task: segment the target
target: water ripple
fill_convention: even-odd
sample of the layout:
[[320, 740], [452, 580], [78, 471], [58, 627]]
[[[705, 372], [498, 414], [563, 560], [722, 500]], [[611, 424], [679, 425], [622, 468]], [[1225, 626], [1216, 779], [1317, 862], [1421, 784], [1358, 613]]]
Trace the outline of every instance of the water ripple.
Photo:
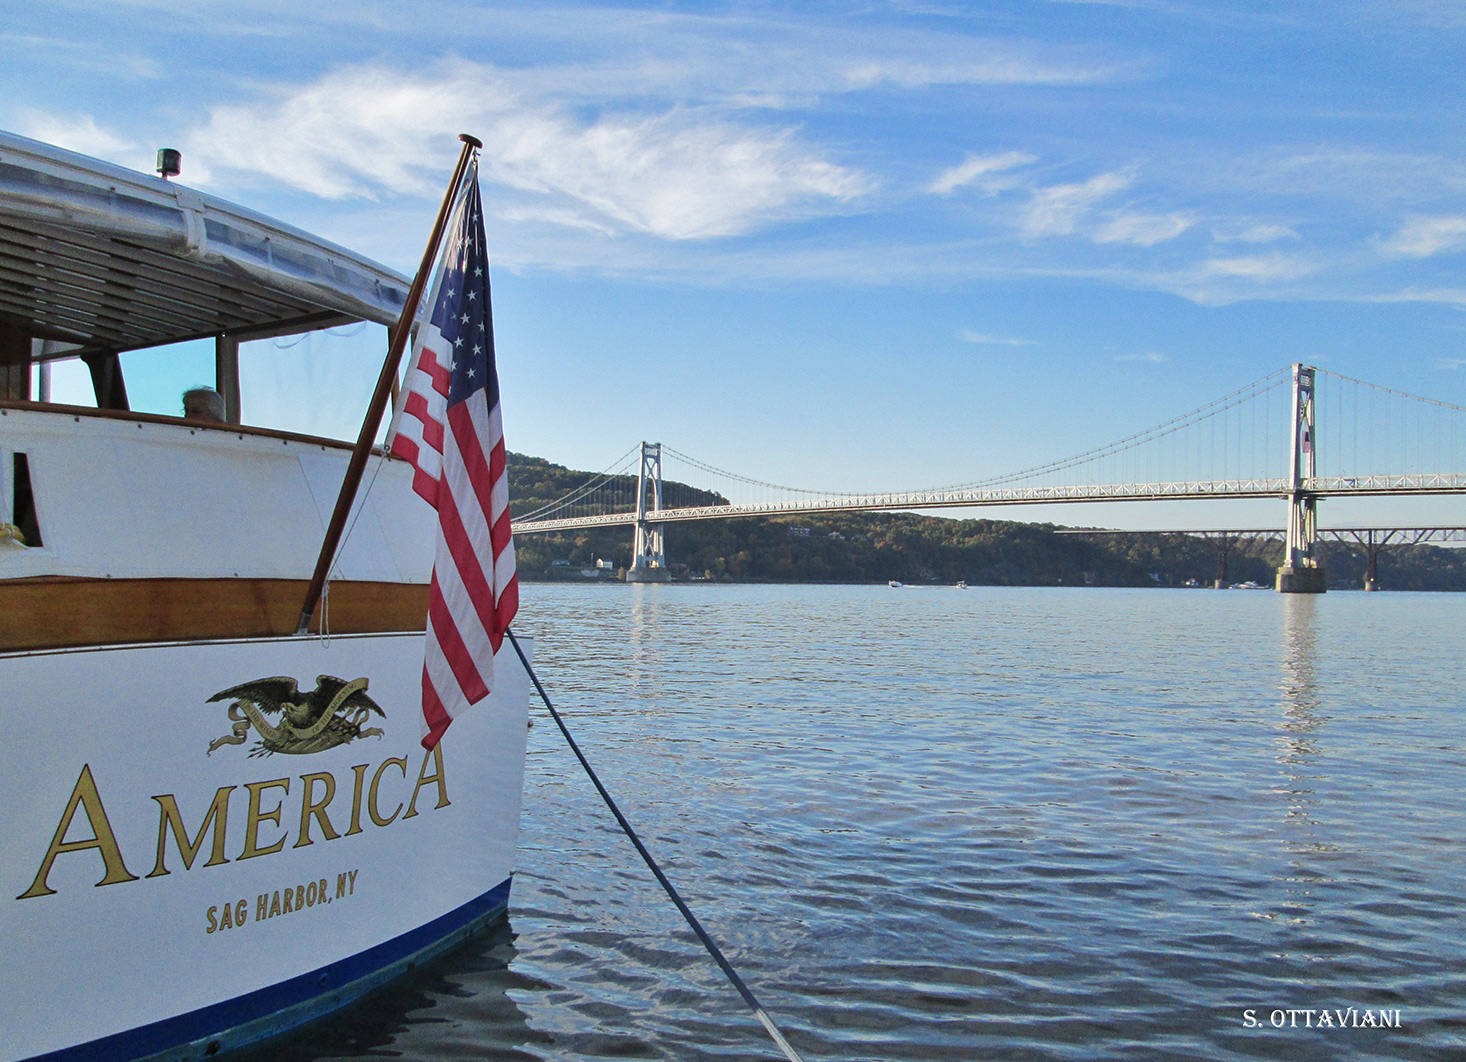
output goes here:
[[[1269, 594], [1088, 590], [526, 586], [519, 627], [536, 635], [541, 672], [597, 767], [674, 881], [808, 1059], [1290, 1059], [1430, 1059], [1466, 1056], [1466, 919], [1462, 912], [1466, 714], [1458, 664], [1464, 600], [1456, 595], [1342, 594], [1307, 600]], [[509, 925], [373, 1000], [271, 1051], [270, 1058], [737, 1059], [773, 1058], [772, 1048], [626, 845], [549, 725], [531, 729], [523, 836]], [[1272, 1011], [1400, 1009], [1403, 1029], [1272, 1027]]]

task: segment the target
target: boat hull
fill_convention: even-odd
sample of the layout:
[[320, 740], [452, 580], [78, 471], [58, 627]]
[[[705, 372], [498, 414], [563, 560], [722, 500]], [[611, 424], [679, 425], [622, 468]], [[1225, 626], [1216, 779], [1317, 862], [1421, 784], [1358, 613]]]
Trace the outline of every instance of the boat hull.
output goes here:
[[[249, 639], [0, 655], [0, 836], [5, 837], [0, 929], [7, 953], [0, 979], [0, 1060], [202, 1057], [283, 1031], [344, 1004], [503, 914], [507, 904], [520, 812], [529, 684], [513, 656], [499, 661], [494, 694], [456, 721], [434, 754], [419, 745], [422, 633]], [[274, 712], [257, 681], [294, 678], [300, 693]]]

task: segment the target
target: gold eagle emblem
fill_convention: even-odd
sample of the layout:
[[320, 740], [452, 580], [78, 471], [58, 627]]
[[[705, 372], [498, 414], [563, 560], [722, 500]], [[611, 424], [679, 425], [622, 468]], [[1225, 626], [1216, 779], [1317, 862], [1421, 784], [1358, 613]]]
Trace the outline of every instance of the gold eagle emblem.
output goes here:
[[[275, 754], [307, 754], [322, 751], [363, 737], [384, 735], [379, 727], [362, 728], [373, 712], [384, 717], [386, 713], [367, 695], [368, 679], [360, 678], [349, 681], [329, 675], [319, 675], [315, 689], [302, 694], [295, 679], [281, 676], [258, 679], [223, 690], [208, 699], [209, 703], [235, 698], [228, 710], [233, 732], [210, 743], [207, 755], [225, 745], [243, 744], [252, 725], [260, 739], [248, 755], [254, 757]], [[266, 717], [280, 715], [276, 723]]]

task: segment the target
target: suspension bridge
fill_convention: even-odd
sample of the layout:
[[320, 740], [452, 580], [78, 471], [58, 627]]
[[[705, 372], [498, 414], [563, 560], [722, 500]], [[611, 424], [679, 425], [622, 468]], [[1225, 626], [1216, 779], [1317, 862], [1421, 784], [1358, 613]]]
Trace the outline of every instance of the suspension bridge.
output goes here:
[[[625, 526], [633, 528], [633, 557], [628, 582], [667, 581], [664, 530], [665, 524], [710, 519], [1093, 502], [1276, 498], [1287, 504], [1285, 548], [1275, 587], [1281, 592], [1323, 593], [1326, 583], [1319, 548], [1318, 502], [1327, 498], [1466, 495], [1466, 407], [1410, 394], [1297, 363], [1179, 417], [1080, 454], [964, 484], [893, 492], [840, 493], [781, 486], [723, 470], [658, 443], [640, 443], [596, 476], [552, 502], [513, 518], [515, 535], [526, 535], [596, 527]], [[664, 476], [664, 458], [680, 467], [674, 480]]]

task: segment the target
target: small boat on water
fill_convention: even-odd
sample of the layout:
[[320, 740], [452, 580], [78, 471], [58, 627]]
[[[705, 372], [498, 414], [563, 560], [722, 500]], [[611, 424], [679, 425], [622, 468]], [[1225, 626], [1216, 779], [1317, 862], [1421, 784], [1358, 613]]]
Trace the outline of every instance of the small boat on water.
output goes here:
[[[412, 466], [384, 456], [358, 512], [310, 634], [297, 635], [302, 600], [352, 449], [347, 443], [240, 423], [239, 344], [357, 322], [396, 323], [407, 298], [408, 280], [341, 247], [187, 187], [0, 132], [0, 758], [0, 862], [7, 891], [0, 898], [0, 1060], [202, 1058], [272, 1035], [342, 1005], [505, 913], [519, 823], [529, 682], [519, 667], [503, 666], [491, 697], [461, 717], [430, 753], [420, 746], [425, 621], [436, 519], [414, 491]], [[166, 366], [171, 343], [213, 341], [219, 408], [190, 419], [132, 411], [122, 368]], [[33, 387], [56, 359], [80, 359], [91, 375], [95, 405], [55, 405]]]
[[955, 586], [956, 589], [963, 590], [967, 589], [967, 585], [965, 580], [960, 580]]
[[888, 586], [892, 588], [900, 588], [904, 585], [899, 581], [893, 580], [888, 580]]

